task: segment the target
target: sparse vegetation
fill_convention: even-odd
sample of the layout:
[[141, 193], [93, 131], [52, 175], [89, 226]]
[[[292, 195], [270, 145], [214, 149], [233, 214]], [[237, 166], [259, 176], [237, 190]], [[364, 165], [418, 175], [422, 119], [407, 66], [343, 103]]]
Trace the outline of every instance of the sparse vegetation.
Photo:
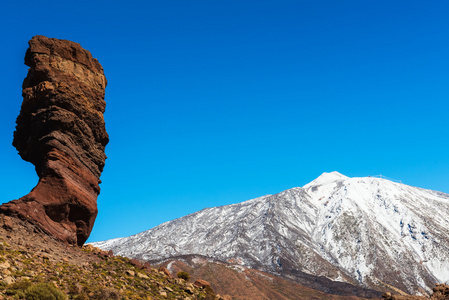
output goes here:
[[188, 281], [190, 280], [190, 276], [187, 272], [181, 271], [177, 273], [177, 277], [186, 280], [184, 281]]
[[26, 290], [25, 295], [25, 299], [28, 300], [66, 300], [67, 298], [68, 297], [53, 284], [51, 283], [39, 283], [31, 286]]
[[0, 299], [51, 300], [69, 300], [106, 299], [111, 300], [134, 299], [212, 299], [209, 291], [202, 288], [197, 288], [188, 282], [190, 275], [185, 272], [178, 273], [178, 278], [171, 278], [159, 270], [141, 268], [131, 263], [129, 259], [118, 256], [108, 256], [102, 251], [91, 246], [84, 247], [83, 251], [77, 250], [80, 256], [86, 256], [92, 263], [72, 263], [64, 257], [55, 259], [50, 249], [43, 249], [39, 252], [27, 251], [25, 247], [19, 247], [19, 251], [14, 247], [2, 242], [0, 237]]
[[209, 286], [205, 286], [204, 291], [205, 289], [205, 298], [203, 299], [208, 300], [214, 300], [215, 298], [215, 293], [213, 289]]

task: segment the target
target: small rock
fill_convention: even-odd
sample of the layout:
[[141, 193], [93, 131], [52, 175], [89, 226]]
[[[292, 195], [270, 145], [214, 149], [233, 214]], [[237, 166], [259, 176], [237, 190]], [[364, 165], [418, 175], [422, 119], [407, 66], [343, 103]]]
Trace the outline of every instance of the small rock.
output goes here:
[[135, 272], [131, 270], [127, 270], [125, 273], [131, 276], [135, 276]]
[[193, 287], [189, 286], [185, 286], [187, 287], [184, 287], [184, 291], [185, 291], [190, 294], [194, 294], [194, 290], [195, 291]]
[[145, 262], [142, 269], [145, 269], [148, 273], [152, 273], [153, 271], [153, 269], [152, 269], [150, 264], [147, 262]]
[[11, 266], [10, 265], [8, 261], [4, 261], [6, 262], [0, 263], [0, 269], [7, 269]]
[[159, 268], [159, 272], [163, 273], [164, 274], [169, 278], [171, 278], [171, 275], [167, 268], [166, 268], [162, 266]]
[[2, 271], [2, 274], [5, 275], [11, 275], [11, 271], [10, 271], [7, 269], [6, 269]]
[[194, 283], [194, 286], [201, 288], [204, 288], [206, 286], [210, 286], [210, 283], [204, 280], [198, 279], [200, 280], [196, 280]]
[[145, 279], [149, 279], [150, 278], [146, 275], [142, 273], [137, 273], [137, 277]]
[[159, 291], [159, 295], [163, 297], [167, 297], [167, 292], [163, 291]]
[[81, 247], [84, 249], [84, 250], [92, 252], [93, 251], [97, 248], [95, 247], [94, 246], [89, 244], [86, 244]]
[[7, 230], [12, 230], [13, 228], [13, 223], [10, 217], [2, 215], [1, 220], [0, 218], [0, 223], [3, 228]]
[[136, 267], [140, 269], [142, 269], [143, 265], [141, 262], [135, 259], [131, 259], [129, 262]]
[[6, 277], [2, 280], [9, 285], [10, 284], [14, 283], [15, 281], [15, 279], [13, 277], [9, 276]]

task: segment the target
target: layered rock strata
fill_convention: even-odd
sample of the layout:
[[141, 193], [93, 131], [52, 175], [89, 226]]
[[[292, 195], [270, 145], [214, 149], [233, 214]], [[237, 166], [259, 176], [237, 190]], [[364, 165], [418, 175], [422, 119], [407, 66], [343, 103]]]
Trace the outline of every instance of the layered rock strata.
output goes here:
[[39, 178], [38, 184], [28, 195], [0, 206], [0, 213], [18, 217], [36, 224], [47, 233], [71, 244], [82, 245], [90, 235], [97, 213], [97, 197], [100, 192], [99, 184], [106, 157], [105, 147], [109, 140], [103, 116], [106, 104], [104, 99], [107, 82], [101, 65], [91, 54], [77, 43], [40, 36], [35, 36], [29, 42], [29, 47], [25, 56], [25, 64], [30, 67], [23, 84], [23, 101], [14, 136], [13, 144], [23, 159], [34, 164]]

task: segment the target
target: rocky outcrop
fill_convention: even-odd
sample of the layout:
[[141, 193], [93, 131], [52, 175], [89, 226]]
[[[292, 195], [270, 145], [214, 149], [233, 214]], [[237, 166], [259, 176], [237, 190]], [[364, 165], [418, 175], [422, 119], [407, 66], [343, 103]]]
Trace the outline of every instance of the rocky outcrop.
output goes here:
[[433, 289], [433, 294], [431, 299], [437, 299], [435, 300], [444, 299], [449, 299], [449, 286], [445, 284], [437, 284]]
[[212, 285], [208, 282], [204, 280], [200, 279], [199, 279], [194, 282], [194, 286], [198, 287], [203, 288], [207, 286], [211, 286]]
[[30, 41], [25, 57], [25, 64], [30, 67], [23, 84], [23, 101], [14, 136], [13, 144], [23, 159], [34, 164], [39, 178], [38, 184], [28, 195], [0, 206], [0, 213], [21, 218], [37, 225], [47, 233], [71, 244], [82, 245], [90, 235], [97, 213], [96, 197], [100, 194], [99, 181], [105, 162], [105, 147], [109, 140], [103, 116], [106, 104], [104, 100], [105, 90], [107, 82], [101, 65], [91, 54], [77, 43], [40, 36], [35, 36]]
[[430, 297], [422, 296], [400, 295], [391, 295], [393, 294], [387, 292], [382, 295], [382, 299], [389, 300], [423, 300], [427, 299], [434, 300], [448, 300], [449, 298], [449, 286], [445, 284], [436, 284], [436, 285], [433, 289], [433, 293]]
[[169, 278], [171, 278], [172, 277], [168, 269], [162, 266], [157, 270], [162, 273], [163, 273]]

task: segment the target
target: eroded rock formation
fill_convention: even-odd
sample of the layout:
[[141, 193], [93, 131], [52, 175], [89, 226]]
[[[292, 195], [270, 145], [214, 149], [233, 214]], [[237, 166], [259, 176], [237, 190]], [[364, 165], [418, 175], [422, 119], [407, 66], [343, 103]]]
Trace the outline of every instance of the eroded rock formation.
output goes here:
[[30, 67], [23, 84], [23, 101], [14, 136], [13, 144], [23, 159], [34, 164], [39, 178], [38, 184], [28, 195], [0, 206], [0, 212], [7, 215], [16, 216], [34, 223], [48, 233], [71, 244], [82, 245], [90, 235], [97, 213], [96, 201], [100, 191], [99, 184], [106, 157], [104, 151], [109, 139], [105, 127], [103, 115], [106, 104], [104, 100], [105, 90], [107, 82], [101, 65], [91, 54], [77, 43], [40, 36], [35, 36], [30, 41], [25, 57], [25, 64]]

